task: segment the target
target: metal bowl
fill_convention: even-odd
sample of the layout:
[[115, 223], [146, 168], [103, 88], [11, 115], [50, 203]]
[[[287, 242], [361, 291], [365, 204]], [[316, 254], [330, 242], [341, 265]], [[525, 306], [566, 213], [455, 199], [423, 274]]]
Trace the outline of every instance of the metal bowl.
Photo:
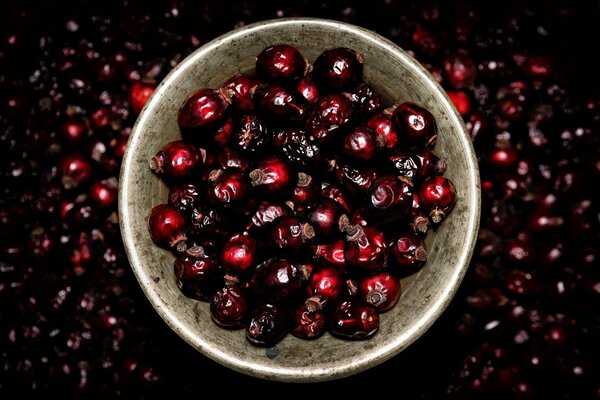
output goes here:
[[[473, 147], [460, 117], [445, 93], [421, 65], [393, 43], [370, 31], [351, 25], [334, 21], [315, 19], [281, 19], [253, 24], [226, 34], [201, 47], [179, 64], [161, 83], [141, 113], [133, 130], [122, 165], [119, 193], [119, 209], [121, 232], [132, 268], [147, 297], [165, 322], [195, 349], [221, 364], [243, 373], [265, 379], [300, 382], [336, 379], [363, 371], [393, 357], [421, 336], [441, 314], [453, 297], [467, 269], [472, 254], [478, 228], [480, 209], [480, 193], [478, 169]], [[233, 74], [253, 71], [257, 54], [265, 47], [277, 43], [287, 43], [296, 46], [310, 62], [327, 48], [346, 47], [359, 51], [364, 59], [364, 80], [377, 89], [388, 106], [407, 99], [427, 107], [436, 117], [440, 135], [434, 151], [448, 162], [447, 176], [454, 182], [458, 192], [456, 207], [439, 229], [430, 231], [427, 240], [430, 256], [423, 270], [402, 281], [403, 293], [400, 301], [394, 309], [382, 315], [380, 331], [368, 341], [345, 341], [326, 334], [316, 340], [306, 341], [289, 335], [273, 348], [254, 347], [245, 339], [243, 330], [225, 330], [216, 326], [211, 319], [208, 303], [192, 300], [182, 295], [176, 284], [171, 253], [156, 246], [148, 234], [147, 217], [152, 206], [167, 201], [168, 188], [149, 170], [148, 161], [165, 143], [180, 138], [176, 114], [184, 99], [193, 91], [202, 87], [218, 88]]]

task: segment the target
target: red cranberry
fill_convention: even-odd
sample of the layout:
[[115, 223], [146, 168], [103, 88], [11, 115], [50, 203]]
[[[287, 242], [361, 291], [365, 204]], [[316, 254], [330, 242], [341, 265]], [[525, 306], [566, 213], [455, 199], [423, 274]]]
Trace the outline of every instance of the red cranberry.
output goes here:
[[386, 144], [383, 143], [384, 137], [376, 134], [366, 127], [357, 127], [342, 138], [341, 147], [341, 152], [348, 158], [353, 161], [366, 162], [372, 160], [378, 153], [378, 151]]
[[241, 172], [245, 172], [250, 166], [250, 162], [237, 151], [233, 148], [227, 147], [220, 149], [220, 154], [218, 154], [216, 162], [219, 167], [224, 170], [236, 170]]
[[360, 169], [347, 165], [343, 165], [341, 166], [336, 166], [335, 171], [337, 176], [340, 181], [349, 192], [354, 194], [359, 193], [364, 193], [369, 191], [378, 177], [378, 171], [369, 168], [365, 169]]
[[440, 159], [432, 152], [426, 149], [425, 149], [417, 153], [400, 153], [394, 154], [389, 157], [389, 161], [399, 175], [410, 179], [414, 182], [418, 182], [426, 178], [431, 175], [441, 175], [444, 173], [446, 166], [444, 161]]
[[353, 87], [362, 78], [363, 64], [363, 60], [361, 55], [357, 52], [353, 50], [345, 48], [338, 48], [328, 50], [319, 55], [314, 63], [313, 74], [315, 81], [319, 87], [328, 90], [337, 91]]
[[472, 87], [475, 80], [477, 69], [474, 62], [465, 51], [459, 51], [448, 54], [444, 59], [443, 64], [446, 81], [451, 85], [458, 88], [465, 87]]
[[240, 117], [234, 132], [234, 142], [240, 149], [250, 154], [257, 154], [263, 152], [266, 148], [270, 141], [270, 134], [266, 126], [260, 117], [255, 114], [245, 114]]
[[92, 166], [90, 161], [82, 155], [76, 154], [65, 156], [61, 161], [59, 167], [61, 174], [61, 180], [65, 189], [70, 189], [75, 188], [90, 178], [92, 173]]
[[385, 176], [375, 181], [371, 189], [370, 202], [373, 207], [378, 210], [400, 209], [404, 213], [408, 211], [412, 205], [412, 183], [410, 180], [403, 178], [401, 179], [394, 176]]
[[434, 145], [437, 138], [437, 128], [435, 119], [431, 113], [426, 109], [420, 106], [410, 102], [403, 102], [393, 111], [393, 121], [399, 133], [405, 137], [409, 142], [430, 147]]
[[194, 206], [190, 212], [192, 227], [192, 234], [203, 236], [215, 236], [221, 238], [228, 235], [232, 228], [232, 221], [224, 216], [221, 212], [206, 206]]
[[151, 81], [139, 81], [134, 83], [130, 90], [129, 97], [131, 106], [135, 113], [139, 114], [153, 93], [156, 87], [155, 83]]
[[308, 74], [299, 81], [297, 87], [298, 92], [307, 100], [310, 105], [316, 102], [320, 95], [316, 85], [313, 79], [312, 74]]
[[459, 113], [463, 117], [467, 115], [471, 112], [471, 99], [468, 93], [462, 90], [456, 90], [452, 91], [447, 91], [447, 94]]
[[331, 185], [326, 185], [321, 191], [322, 196], [329, 198], [333, 200], [339, 204], [348, 215], [352, 212], [352, 203], [350, 198], [346, 192], [339, 188], [335, 186]]
[[443, 37], [434, 31], [422, 25], [418, 25], [412, 35], [412, 40], [416, 47], [426, 54], [430, 56], [434, 56], [439, 52], [443, 45], [444, 41]]
[[308, 104], [305, 98], [295, 93], [289, 91], [283, 87], [269, 83], [259, 85], [254, 95], [254, 101], [259, 111], [270, 118], [283, 121], [302, 121], [306, 116], [308, 109]]
[[424, 264], [428, 257], [428, 255], [423, 238], [411, 232], [407, 232], [394, 239], [389, 245], [390, 253], [393, 258], [393, 264], [396, 264], [398, 272], [403, 275], [412, 273], [421, 268]]
[[456, 190], [452, 182], [448, 179], [442, 176], [434, 176], [425, 180], [421, 185], [419, 189], [419, 196], [423, 205], [431, 210], [430, 215], [433, 223], [438, 224], [443, 220], [453, 207], [456, 201]]
[[283, 217], [274, 222], [271, 237], [276, 247], [282, 250], [299, 251], [304, 248], [313, 239], [315, 234], [313, 227], [309, 224], [301, 222], [298, 218], [292, 217]]
[[255, 79], [246, 75], [239, 74], [228, 79], [223, 88], [230, 93], [228, 94], [232, 99], [232, 105], [235, 109], [246, 112], [254, 110], [253, 95], [259, 82]]
[[176, 207], [181, 213], [189, 215], [192, 211], [192, 210], [198, 206], [200, 202], [200, 193], [197, 185], [189, 183], [187, 184], [183, 184], [172, 186], [169, 192], [168, 201], [170, 205]]
[[219, 148], [228, 146], [232, 139], [234, 135], [236, 126], [236, 121], [230, 116], [225, 119], [223, 124], [217, 130], [210, 143], [208, 144], [212, 144], [214, 147]]
[[249, 341], [256, 345], [271, 346], [283, 338], [286, 334], [288, 330], [289, 321], [287, 312], [279, 306], [272, 304], [264, 304], [253, 309], [250, 314], [250, 322], [246, 329], [246, 336]]
[[213, 321], [214, 321], [219, 325], [226, 328], [241, 328], [248, 313], [248, 302], [244, 291], [239, 286], [234, 285], [230, 286], [226, 286], [214, 295], [210, 303], [210, 310]]
[[205, 159], [205, 151], [182, 141], [175, 141], [167, 144], [150, 160], [150, 169], [160, 176], [171, 178], [178, 178], [193, 175], [203, 163]]
[[295, 336], [305, 339], [310, 339], [318, 337], [324, 332], [326, 325], [326, 321], [324, 313], [321, 311], [309, 311], [306, 305], [302, 304], [295, 310], [292, 325], [291, 333]]
[[329, 265], [323, 265], [311, 273], [306, 289], [309, 297], [305, 303], [308, 310], [312, 312], [322, 309], [327, 304], [337, 299], [341, 292], [344, 282], [343, 276], [341, 272], [337, 267]]
[[396, 128], [392, 122], [392, 114], [384, 111], [374, 115], [368, 120], [367, 125], [370, 129], [378, 135], [383, 137], [383, 143], [385, 143], [385, 149], [394, 149], [398, 147], [400, 143], [398, 133]]
[[272, 258], [257, 266], [254, 271], [250, 284], [255, 293], [259, 294], [270, 301], [274, 301], [279, 302], [292, 300], [300, 292], [305, 276], [305, 272], [301, 265], [295, 263], [287, 259]]
[[[214, 127], [224, 119], [229, 103], [220, 91], [209, 89], [200, 89], [188, 97], [179, 111], [178, 122], [182, 129], [207, 128]], [[195, 137], [196, 141], [200, 143], [207, 143], [212, 138], [205, 132], [195, 134], [202, 137]]]
[[215, 170], [210, 173], [208, 185], [208, 193], [210, 200], [216, 204], [226, 205], [239, 202], [247, 197], [249, 189], [249, 185], [243, 175], [237, 171], [229, 171]]
[[282, 205], [274, 203], [265, 202], [261, 202], [258, 207], [256, 211], [251, 218], [251, 224], [259, 228], [264, 226], [270, 224], [276, 220], [281, 217], [290, 215], [292, 210], [286, 205]]
[[94, 182], [90, 187], [90, 198], [99, 206], [104, 208], [112, 206], [116, 204], [117, 198], [117, 182], [116, 178], [112, 178]]
[[229, 238], [225, 244], [224, 244], [219, 256], [222, 267], [228, 272], [237, 275], [243, 273], [248, 270], [256, 263], [257, 242], [246, 233], [243, 234], [236, 234]]
[[316, 144], [314, 140], [309, 138], [303, 130], [297, 129], [289, 129], [280, 132], [283, 138], [281, 145], [283, 152], [289, 161], [296, 165], [314, 169], [315, 170], [319, 169], [321, 164], [320, 155], [320, 147]]
[[379, 109], [381, 105], [381, 101], [379, 96], [367, 83], [361, 83], [347, 95], [353, 103], [356, 110], [363, 114], [369, 115], [375, 112]]
[[306, 131], [309, 136], [315, 138], [318, 143], [323, 143], [330, 142], [337, 133], [347, 128], [351, 123], [353, 116], [353, 110], [351, 101], [341, 94], [331, 94], [322, 97], [314, 104], [308, 116], [306, 124]]
[[363, 278], [359, 284], [359, 294], [364, 301], [374, 307], [380, 312], [384, 312], [393, 308], [400, 298], [401, 290], [401, 285], [399, 280], [389, 273], [385, 272], [381, 272], [371, 276]]
[[320, 244], [314, 248], [314, 258], [317, 260], [323, 261], [329, 264], [342, 268], [346, 267], [346, 260], [344, 255], [345, 239], [341, 239], [332, 243]]
[[297, 175], [293, 173], [288, 162], [277, 156], [272, 156], [263, 159], [258, 163], [257, 168], [250, 172], [249, 176], [252, 186], [257, 187], [263, 191], [270, 194], [276, 194], [287, 190], [294, 186]]
[[65, 121], [61, 127], [61, 132], [67, 141], [68, 142], [77, 143], [84, 139], [88, 133], [88, 128], [84, 121], [75, 118], [71, 118]]
[[329, 241], [336, 238], [340, 232], [343, 232], [348, 224], [348, 217], [344, 214], [340, 205], [336, 202], [328, 198], [321, 198], [314, 204], [310, 208], [307, 213], [308, 222], [313, 226], [315, 234], [315, 238], [318, 242]]
[[152, 208], [148, 219], [151, 237], [156, 244], [170, 246], [181, 252], [186, 250], [186, 232], [187, 226], [186, 221], [182, 214], [175, 208], [166, 204], [160, 204]]
[[195, 299], [207, 301], [211, 299], [222, 283], [222, 276], [218, 265], [214, 258], [207, 255], [202, 247], [198, 246], [193, 246], [184, 253], [178, 255], [174, 263], [175, 276], [177, 280], [177, 285], [184, 295]]
[[371, 270], [379, 270], [383, 268], [387, 265], [387, 245], [384, 234], [376, 228], [372, 227], [362, 227], [354, 225], [348, 228], [348, 234], [344, 250], [344, 256], [349, 265], [357, 268]]
[[307, 206], [315, 200], [319, 194], [320, 190], [320, 186], [310, 175], [300, 172], [298, 175], [298, 180], [293, 193], [291, 197], [291, 201], [293, 204], [295, 209], [300, 212], [305, 210]]
[[303, 76], [308, 68], [308, 64], [299, 51], [295, 48], [289, 45], [282, 44], [282, 45], [269, 46], [262, 50], [256, 58], [256, 71], [259, 76], [273, 81], [290, 82]]
[[497, 147], [491, 151], [487, 159], [488, 162], [491, 166], [502, 169], [508, 169], [512, 168], [516, 165], [517, 161], [517, 154], [515, 150], [509, 145], [504, 145]]
[[426, 212], [421, 205], [421, 201], [417, 192], [413, 194], [411, 210], [409, 212], [409, 220], [412, 227], [415, 233], [425, 234], [429, 227], [429, 220], [428, 216]]
[[365, 339], [375, 334], [379, 328], [379, 315], [374, 307], [358, 302], [356, 299], [349, 298], [338, 302], [331, 311], [329, 317], [329, 331], [335, 335], [350, 339]]

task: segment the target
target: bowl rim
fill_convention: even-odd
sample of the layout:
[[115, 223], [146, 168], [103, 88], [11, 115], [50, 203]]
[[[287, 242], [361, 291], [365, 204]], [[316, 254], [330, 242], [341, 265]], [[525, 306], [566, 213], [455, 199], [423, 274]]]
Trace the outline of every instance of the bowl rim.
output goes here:
[[[118, 207], [121, 235], [131, 267], [145, 295], [161, 318], [183, 339], [202, 354], [223, 365], [239, 372], [264, 379], [293, 382], [311, 382], [342, 378], [365, 370], [389, 359], [409, 346], [426, 332], [445, 310], [456, 292], [466, 272], [476, 243], [480, 214], [480, 182], [478, 165], [473, 146], [461, 117], [446, 93], [425, 68], [396, 44], [374, 32], [358, 26], [339, 21], [316, 18], [280, 18], [253, 23], [226, 33], [208, 42], [190, 54], [175, 67], [170, 72], [159, 85], [140, 113], [132, 129], [122, 163], [119, 180]], [[133, 244], [135, 233], [132, 229], [132, 217], [127, 207], [132, 185], [130, 171], [135, 166], [133, 149], [139, 141], [139, 131], [149, 117], [147, 110], [160, 102], [165, 87], [169, 86], [197, 60], [224, 43], [246, 35], [276, 26], [295, 26], [299, 25], [324, 26], [357, 35], [376, 46], [382, 47], [405, 63], [427, 83], [429, 89], [440, 101], [448, 113], [451, 124], [459, 127], [458, 138], [463, 148], [467, 149], [468, 177], [472, 185], [469, 197], [464, 198], [468, 212], [465, 243], [456, 264], [460, 267], [454, 269], [452, 275], [442, 289], [443, 294], [434, 302], [430, 302], [424, 313], [405, 333], [348, 364], [326, 368], [313, 368], [309, 366], [302, 368], [275, 368], [241, 360], [233, 355], [214, 348], [211, 343], [201, 339], [172, 313], [151, 285], [152, 278], [144, 269], [140, 254]]]

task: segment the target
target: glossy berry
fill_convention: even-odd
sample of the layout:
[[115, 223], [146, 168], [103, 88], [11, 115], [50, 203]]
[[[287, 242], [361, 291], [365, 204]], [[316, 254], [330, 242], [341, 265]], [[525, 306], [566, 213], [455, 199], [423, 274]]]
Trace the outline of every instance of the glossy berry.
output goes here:
[[208, 195], [212, 202], [219, 205], [226, 205], [239, 202], [247, 197], [249, 189], [249, 185], [243, 175], [237, 171], [229, 171], [215, 170], [210, 173], [208, 181]]
[[421, 268], [427, 259], [428, 255], [423, 238], [412, 232], [405, 232], [390, 242], [389, 246], [392, 264], [397, 266], [397, 271], [403, 275], [406, 274], [412, 273]]
[[398, 131], [402, 138], [406, 138], [406, 141], [422, 146], [424, 145], [430, 147], [434, 145], [437, 138], [437, 128], [435, 119], [431, 113], [426, 109], [420, 106], [410, 102], [403, 102], [393, 111], [393, 121]]
[[[179, 126], [183, 129], [206, 128], [214, 127], [225, 118], [229, 103], [220, 91], [209, 89], [200, 89], [189, 96], [179, 110], [178, 119]], [[211, 139], [205, 131], [197, 134], [203, 138], [196, 138], [199, 143], [206, 143]]]
[[61, 181], [64, 188], [68, 190], [76, 187], [90, 179], [92, 172], [92, 165], [89, 159], [79, 154], [72, 154], [62, 158], [59, 165], [59, 169], [61, 176]]
[[349, 127], [354, 115], [351, 101], [341, 94], [331, 94], [322, 97], [313, 105], [307, 118], [306, 127], [307, 134], [319, 143], [326, 143], [331, 141], [341, 132]]
[[361, 303], [356, 299], [349, 298], [338, 302], [328, 315], [328, 328], [331, 333], [337, 336], [350, 339], [365, 339], [375, 334], [379, 328], [379, 315], [376, 309], [369, 305]]
[[346, 267], [346, 260], [344, 255], [345, 239], [341, 239], [334, 242], [328, 243], [320, 244], [314, 247], [314, 258], [329, 264], [342, 268]]
[[383, 232], [373, 227], [362, 227], [354, 225], [348, 229], [348, 234], [344, 249], [344, 255], [348, 264], [356, 268], [379, 271], [387, 265], [387, 244]]
[[378, 153], [381, 148], [385, 146], [384, 137], [376, 134], [368, 128], [364, 126], [360, 126], [349, 132], [341, 139], [341, 153], [349, 159], [349, 160], [359, 162], [367, 162], [373, 159]]
[[245, 292], [238, 286], [237, 285], [226, 286], [217, 292], [212, 298], [210, 304], [210, 310], [213, 321], [220, 326], [227, 328], [241, 328], [248, 313], [248, 303]]
[[99, 207], [106, 208], [115, 205], [117, 201], [117, 193], [118, 187], [116, 178], [113, 178], [97, 181], [93, 183], [90, 187], [90, 197]]
[[234, 275], [242, 274], [256, 264], [257, 243], [253, 238], [246, 233], [242, 234], [236, 234], [229, 238], [223, 246], [219, 256], [220, 262], [225, 271]]
[[305, 272], [301, 265], [286, 259], [272, 258], [257, 266], [254, 271], [250, 284], [253, 291], [257, 294], [270, 301], [280, 302], [292, 300], [300, 292], [305, 276]]
[[347, 215], [343, 213], [341, 206], [336, 202], [328, 198], [321, 198], [314, 204], [313, 204], [307, 212], [307, 222], [311, 224], [314, 229], [316, 241], [321, 242], [332, 241], [344, 231], [348, 223], [348, 219]]
[[183, 215], [175, 208], [166, 204], [160, 204], [152, 208], [148, 219], [150, 235], [153, 241], [157, 244], [171, 247], [181, 252], [185, 250], [187, 246], [185, 242], [186, 236], [187, 223]]
[[400, 146], [400, 142], [399, 135], [395, 126], [392, 121], [392, 117], [391, 113], [383, 111], [374, 115], [368, 120], [367, 125], [373, 132], [379, 136], [383, 137], [383, 143], [385, 144], [385, 148], [389, 150], [394, 149]]
[[421, 206], [421, 201], [417, 192], [413, 194], [411, 210], [409, 212], [409, 218], [410, 224], [413, 229], [415, 233], [425, 234], [428, 229], [430, 224], [427, 211]]
[[246, 338], [252, 343], [256, 345], [267, 346], [271, 346], [276, 343], [284, 337], [288, 331], [290, 322], [287, 311], [275, 304], [265, 304], [255, 307], [250, 314], [250, 321], [246, 329]]
[[359, 295], [362, 300], [374, 307], [380, 312], [384, 312], [393, 308], [399, 300], [401, 292], [401, 285], [399, 280], [391, 274], [386, 272], [381, 272], [374, 275], [363, 278], [359, 284]]
[[301, 222], [297, 217], [282, 217], [273, 223], [271, 238], [273, 243], [278, 249], [286, 251], [297, 252], [306, 247], [315, 236], [314, 229], [310, 224]]
[[258, 76], [272, 81], [289, 82], [298, 79], [304, 75], [308, 67], [306, 61], [297, 49], [289, 45], [282, 44], [267, 47], [260, 52], [256, 59], [256, 71]]
[[363, 62], [362, 56], [357, 52], [353, 50], [345, 48], [336, 48], [325, 51], [314, 61], [313, 74], [315, 81], [319, 87], [327, 91], [338, 91], [350, 88], [356, 84], [362, 78]]
[[157, 175], [169, 178], [178, 178], [193, 175], [203, 163], [205, 159], [205, 151], [182, 141], [175, 141], [167, 144], [150, 160], [150, 169], [154, 171]]
[[263, 192], [271, 194], [276, 194], [284, 192], [291, 189], [296, 183], [297, 175], [292, 170], [289, 163], [279, 156], [273, 156], [262, 159], [257, 165], [257, 168], [253, 170], [248, 174], [252, 185]]
[[234, 128], [233, 141], [238, 148], [248, 154], [254, 155], [259, 154], [265, 151], [271, 139], [270, 133], [262, 118], [255, 114], [243, 114], [237, 122], [236, 128]]
[[400, 210], [404, 213], [408, 212], [412, 204], [412, 198], [413, 192], [412, 183], [410, 180], [388, 175], [378, 179], [378, 180], [373, 183], [370, 193], [370, 205], [377, 210], [389, 210], [393, 209]]
[[351, 194], [359, 194], [368, 192], [373, 187], [373, 183], [378, 179], [378, 173], [375, 169], [369, 168], [361, 168], [361, 169], [348, 165], [335, 166], [335, 172], [338, 179]]
[[254, 110], [253, 95], [259, 82], [259, 81], [249, 76], [242, 74], [238, 74], [228, 79], [222, 88], [227, 91], [232, 101], [232, 106], [237, 110], [247, 112]]
[[293, 335], [303, 339], [312, 339], [321, 335], [326, 330], [326, 319], [323, 311], [309, 311], [306, 305], [303, 304], [296, 308], [293, 316], [291, 332]]
[[287, 159], [292, 163], [298, 166], [316, 169], [318, 169], [321, 163], [320, 156], [320, 146], [312, 139], [307, 136], [306, 132], [300, 129], [288, 129], [280, 133], [283, 138], [281, 145], [281, 148]]
[[433, 222], [437, 224], [441, 222], [452, 209], [456, 201], [456, 190], [452, 182], [448, 179], [442, 176], [433, 176], [424, 181], [419, 188], [419, 196], [423, 205], [430, 210], [430, 215]]
[[308, 310], [312, 312], [321, 309], [338, 298], [341, 292], [344, 283], [343, 274], [337, 267], [324, 264], [312, 272], [306, 287], [307, 296], [309, 296], [305, 303]]
[[381, 105], [381, 101], [379, 96], [372, 87], [367, 84], [363, 82], [358, 85], [357, 87], [350, 91], [347, 95], [353, 103], [354, 107], [358, 112], [362, 114], [367, 115], [371, 114], [379, 110]]
[[250, 165], [250, 161], [243, 155], [234, 148], [228, 147], [221, 149], [217, 157], [216, 162], [216, 166], [223, 170], [236, 170], [242, 172], [247, 171]]
[[431, 175], [440, 175], [444, 173], [446, 166], [445, 162], [438, 157], [431, 151], [427, 149], [424, 149], [415, 153], [408, 153], [402, 152], [391, 155], [388, 159], [395, 172], [401, 176], [411, 179], [415, 183], [419, 182]]
[[132, 108], [134, 112], [139, 114], [153, 93], [156, 87], [156, 83], [152, 81], [139, 81], [134, 83], [130, 90], [129, 97]]
[[272, 203], [264, 201], [260, 203], [251, 218], [250, 226], [248, 226], [248, 230], [252, 226], [260, 228], [270, 224], [276, 220], [281, 217], [290, 215], [292, 210], [288, 206], [284, 204]]
[[320, 96], [318, 89], [311, 74], [308, 74], [298, 81], [297, 87], [297, 91], [307, 100], [309, 104], [314, 104]]
[[295, 187], [290, 199], [296, 211], [301, 212], [305, 210], [309, 204], [313, 202], [320, 195], [320, 184], [315, 181], [311, 176], [303, 172], [299, 172], [296, 186]]
[[338, 187], [333, 185], [326, 185], [321, 191], [322, 196], [332, 199], [336, 202], [341, 206], [345, 213], [350, 214], [352, 213], [352, 202], [350, 196], [344, 191]]
[[214, 258], [205, 253], [203, 248], [199, 246], [193, 246], [184, 253], [179, 254], [175, 260], [174, 264], [175, 276], [177, 281], [177, 285], [184, 295], [198, 300], [209, 301], [222, 283], [222, 277], [219, 266]]
[[290, 91], [283, 87], [269, 83], [259, 85], [254, 95], [254, 101], [258, 111], [270, 118], [288, 123], [295, 121], [301, 121], [305, 119], [308, 109], [308, 104], [305, 98], [300, 95]]

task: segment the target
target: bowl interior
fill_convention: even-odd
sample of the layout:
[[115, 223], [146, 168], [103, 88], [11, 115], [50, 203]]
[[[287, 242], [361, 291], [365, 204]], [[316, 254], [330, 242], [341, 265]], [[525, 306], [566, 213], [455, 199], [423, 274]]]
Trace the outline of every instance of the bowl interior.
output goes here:
[[[289, 381], [312, 381], [333, 379], [362, 371], [395, 355], [426, 331], [448, 304], [462, 279], [472, 253], [479, 221], [479, 178], [472, 147], [460, 118], [443, 92], [420, 65], [392, 43], [366, 30], [339, 22], [309, 19], [291, 19], [258, 23], [225, 35], [199, 49], [182, 62], [161, 84], [141, 114], [132, 133], [121, 171], [119, 208], [122, 234], [132, 267], [146, 295], [163, 319], [188, 343], [209, 357], [233, 369], [262, 378]], [[289, 335], [274, 348], [268, 349], [252, 346], [245, 340], [243, 330], [228, 331], [217, 327], [211, 320], [207, 303], [192, 300], [182, 295], [176, 284], [173, 271], [173, 255], [152, 243], [147, 230], [147, 216], [154, 205], [166, 202], [168, 189], [148, 168], [148, 160], [167, 142], [180, 138], [177, 122], [177, 112], [184, 99], [193, 91], [203, 87], [219, 87], [233, 74], [253, 71], [255, 56], [265, 47], [277, 43], [294, 44], [311, 63], [325, 49], [342, 46], [355, 49], [362, 54], [365, 62], [364, 80], [377, 89], [388, 106], [407, 99], [421, 104], [433, 112], [439, 126], [439, 136], [435, 152], [448, 162], [447, 176], [456, 184], [458, 199], [454, 210], [439, 229], [429, 233], [427, 240], [430, 257], [425, 267], [418, 273], [402, 281], [403, 293], [399, 304], [391, 311], [382, 315], [380, 331], [368, 341], [343, 341], [326, 334], [315, 341], [304, 341]]]

